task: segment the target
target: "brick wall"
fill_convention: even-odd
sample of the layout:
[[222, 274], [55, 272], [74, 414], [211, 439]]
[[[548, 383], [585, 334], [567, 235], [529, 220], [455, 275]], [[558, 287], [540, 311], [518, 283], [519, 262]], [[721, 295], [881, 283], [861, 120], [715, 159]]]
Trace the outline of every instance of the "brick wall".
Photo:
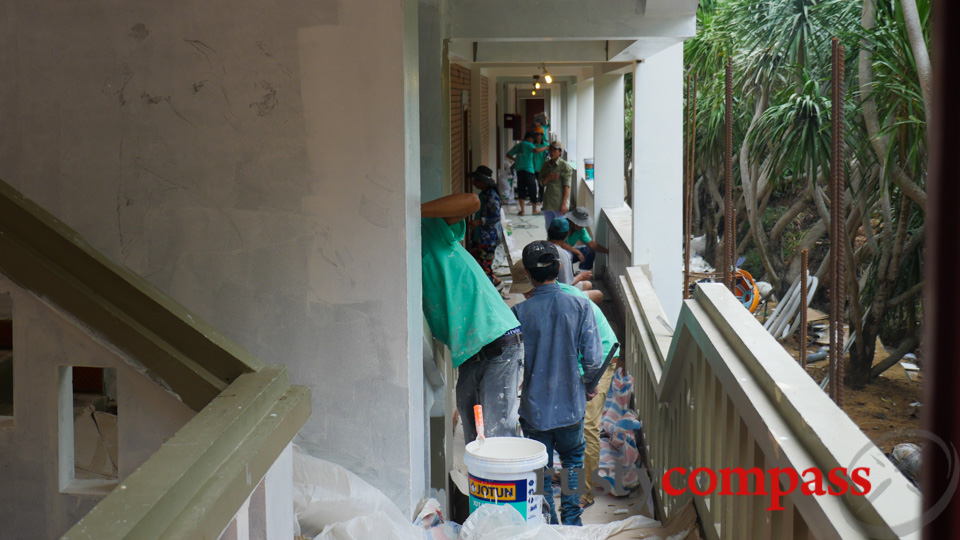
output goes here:
[[464, 90], [469, 94], [471, 82], [471, 75], [470, 70], [455, 64], [450, 64], [450, 86], [451, 98], [450, 103], [451, 125], [451, 193], [461, 193], [465, 191], [463, 170], [466, 158], [464, 145], [463, 143], [465, 130], [469, 139], [468, 126], [463, 125], [463, 108], [461, 100], [461, 95]]

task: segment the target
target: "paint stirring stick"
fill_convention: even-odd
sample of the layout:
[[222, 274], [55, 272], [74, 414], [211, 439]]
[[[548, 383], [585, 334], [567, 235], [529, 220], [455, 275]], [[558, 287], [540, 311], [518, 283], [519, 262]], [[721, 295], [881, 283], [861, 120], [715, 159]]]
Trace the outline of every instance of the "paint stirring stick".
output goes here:
[[482, 443], [485, 439], [483, 417], [482, 409], [482, 405], [476, 404], [474, 407], [474, 412], [477, 435], [477, 439]]

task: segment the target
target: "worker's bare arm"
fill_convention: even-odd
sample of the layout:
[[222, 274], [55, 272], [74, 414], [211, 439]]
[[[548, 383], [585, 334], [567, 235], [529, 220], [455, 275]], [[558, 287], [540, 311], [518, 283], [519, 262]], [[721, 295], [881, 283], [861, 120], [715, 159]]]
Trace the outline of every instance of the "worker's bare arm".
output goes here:
[[596, 241], [592, 240], [587, 244], [590, 248], [590, 249], [597, 253], [607, 254], [610, 251], [605, 246], [598, 244]]
[[453, 194], [421, 204], [421, 217], [428, 218], [443, 218], [449, 224], [453, 224], [458, 222], [477, 211], [480, 207], [479, 197], [475, 194], [462, 193], [460, 194]]

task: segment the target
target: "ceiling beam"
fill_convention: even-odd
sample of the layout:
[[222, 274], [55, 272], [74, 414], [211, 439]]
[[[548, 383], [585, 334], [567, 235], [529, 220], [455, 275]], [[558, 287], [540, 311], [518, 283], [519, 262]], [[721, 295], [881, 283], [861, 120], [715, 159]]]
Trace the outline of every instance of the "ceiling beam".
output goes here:
[[651, 5], [644, 8], [644, 0], [605, 0], [601, 2], [578, 0], [527, 0], [520, 2], [513, 0], [450, 0], [448, 4], [445, 37], [455, 40], [478, 41], [538, 41], [543, 40], [566, 41], [627, 40], [648, 37], [692, 37], [695, 33], [695, 18], [688, 8], [689, 0], [677, 3], [684, 8], [680, 13], [669, 12], [668, 1], [663, 0], [663, 4], [649, 0], [646, 4], [653, 4], [659, 16], [649, 14]]
[[601, 62], [607, 60], [605, 41], [540, 41], [538, 42], [478, 42], [476, 62], [519, 63], [562, 62]]

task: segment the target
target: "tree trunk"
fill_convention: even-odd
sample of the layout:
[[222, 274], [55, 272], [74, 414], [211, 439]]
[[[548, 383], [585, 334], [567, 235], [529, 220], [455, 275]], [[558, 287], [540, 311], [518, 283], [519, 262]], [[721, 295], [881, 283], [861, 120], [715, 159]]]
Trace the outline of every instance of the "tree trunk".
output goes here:
[[919, 17], [915, 0], [901, 0], [906, 28], [916, 66], [924, 102], [926, 122], [930, 122], [933, 117], [932, 109], [932, 70], [927, 46], [923, 34], [923, 29]]

